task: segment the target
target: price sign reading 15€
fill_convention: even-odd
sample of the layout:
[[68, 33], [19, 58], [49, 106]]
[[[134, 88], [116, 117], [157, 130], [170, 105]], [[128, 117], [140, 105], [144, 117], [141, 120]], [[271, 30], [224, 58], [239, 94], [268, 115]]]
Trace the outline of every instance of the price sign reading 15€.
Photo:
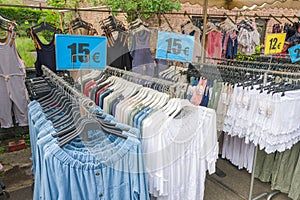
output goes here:
[[84, 36], [70, 35], [58, 34], [55, 36], [56, 42], [56, 65], [58, 70], [86, 69], [99, 69], [104, 70], [106, 67], [106, 37], [90, 36]]
[[166, 32], [162, 32], [158, 31], [158, 37], [156, 53], [156, 58], [176, 61], [187, 62], [192, 62], [194, 46], [194, 37], [192, 36], [180, 34]]
[[281, 53], [283, 48], [286, 35], [285, 33], [281, 34], [268, 34], [266, 35], [265, 50], [265, 54], [272, 54]]

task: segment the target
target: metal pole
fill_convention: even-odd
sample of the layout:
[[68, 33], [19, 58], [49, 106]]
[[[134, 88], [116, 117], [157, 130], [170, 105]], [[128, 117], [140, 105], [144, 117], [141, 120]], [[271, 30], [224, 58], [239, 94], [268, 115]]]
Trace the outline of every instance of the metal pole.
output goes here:
[[207, 27], [206, 29], [207, 19], [207, 14], [208, 4], [208, 0], [204, 0], [203, 13], [203, 32], [201, 44], [202, 44], [201, 59], [201, 63], [205, 63], [206, 52], [205, 48], [206, 50], [206, 33]]
[[[254, 185], [255, 173], [256, 163], [258, 150], [258, 146], [256, 146], [255, 149], [253, 160], [253, 166], [251, 176], [250, 188], [248, 200], [252, 200], [252, 197]], [[268, 76], [267, 72], [264, 73], [263, 86], [266, 86], [267, 82], [267, 76]], [[268, 193], [263, 193], [265, 194], [262, 194], [259, 198], [263, 197], [264, 196], [268, 195]], [[268, 71], [270, 68], [269, 66], [269, 68]]]

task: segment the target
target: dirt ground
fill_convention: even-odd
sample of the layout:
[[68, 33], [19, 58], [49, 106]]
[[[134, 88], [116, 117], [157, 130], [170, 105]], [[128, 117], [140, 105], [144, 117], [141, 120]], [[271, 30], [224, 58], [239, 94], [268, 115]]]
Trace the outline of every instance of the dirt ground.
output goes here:
[[9, 192], [12, 192], [32, 185], [33, 181], [33, 175], [30, 170], [31, 168], [31, 163], [30, 159], [31, 153], [31, 149], [27, 148], [22, 150], [13, 152], [2, 153], [0, 156], [0, 161], [3, 166], [3, 168], [0, 173], [0, 179], [4, 184]]

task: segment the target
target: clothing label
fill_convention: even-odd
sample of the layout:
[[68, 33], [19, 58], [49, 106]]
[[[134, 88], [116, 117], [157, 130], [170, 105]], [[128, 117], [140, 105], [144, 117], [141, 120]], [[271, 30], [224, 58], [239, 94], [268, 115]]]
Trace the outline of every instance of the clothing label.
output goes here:
[[294, 63], [300, 60], [300, 44], [297, 45], [292, 47], [288, 49], [292, 63]]
[[72, 35], [59, 34], [55, 35], [56, 45], [56, 64], [57, 70], [85, 69], [99, 69], [104, 70], [106, 67], [106, 41], [107, 43], [106, 37], [100, 36], [84, 36]]
[[195, 40], [194, 36], [192, 36], [180, 34], [165, 32], [160, 32], [159, 30], [158, 35], [156, 54], [156, 58], [159, 59], [163, 59], [176, 61], [187, 62], [192, 62], [193, 57], [194, 45], [194, 40]]
[[266, 37], [265, 46], [265, 50], [264, 54], [270, 54], [281, 53], [283, 48], [286, 35], [286, 33], [281, 33], [279, 34], [267, 34]]

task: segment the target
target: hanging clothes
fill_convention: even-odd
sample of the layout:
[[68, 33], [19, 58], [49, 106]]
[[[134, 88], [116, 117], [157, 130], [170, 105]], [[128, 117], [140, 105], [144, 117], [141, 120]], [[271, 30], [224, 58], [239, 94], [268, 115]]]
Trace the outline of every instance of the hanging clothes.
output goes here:
[[[71, 139], [62, 146], [63, 137], [74, 133], [71, 129], [69, 133], [65, 131], [73, 125], [76, 126], [76, 120], [71, 120], [60, 100], [56, 98], [57, 94], [69, 102], [70, 108], [74, 109], [74, 103], [68, 92], [54, 94], [58, 91], [52, 89], [52, 95], [48, 93], [38, 101], [31, 101], [28, 106], [29, 126], [33, 166], [32, 170], [35, 176], [34, 194], [33, 199], [67, 199], [69, 198], [77, 200], [88, 199], [108, 199], [113, 200], [126, 199], [130, 200], [139, 199], [149, 200], [149, 196], [147, 182], [140, 138], [140, 132], [135, 128], [117, 122], [114, 117], [105, 113], [98, 107], [94, 107], [86, 111], [97, 115], [97, 118], [85, 118], [85, 122], [79, 124], [78, 132], [83, 125], [82, 135], [86, 130], [89, 140], [84, 140], [83, 136], [71, 135]], [[86, 122], [91, 120], [99, 125], [104, 121], [115, 127], [111, 128], [99, 129], [84, 127]], [[72, 117], [77, 114], [80, 118], [80, 110], [79, 107], [73, 111]], [[117, 134], [110, 131], [119, 129], [121, 132]], [[56, 80], [58, 85], [61, 81]], [[68, 87], [64, 85], [61, 87]]]
[[295, 144], [292, 148], [280, 153], [279, 152], [268, 154], [262, 150], [259, 150], [257, 156], [256, 168], [255, 173], [255, 177], [264, 182], [271, 182], [271, 190], [278, 190], [282, 192], [287, 193], [290, 198], [294, 200], [298, 200], [300, 197], [299, 185], [300, 177], [300, 143]]
[[37, 34], [33, 31], [31, 29], [31, 35], [36, 47], [37, 54], [37, 58], [35, 63], [36, 75], [38, 77], [43, 75], [43, 73], [41, 69], [41, 66], [44, 65], [46, 66], [54, 72], [56, 72], [56, 65], [55, 46], [55, 36], [54, 34], [50, 42], [51, 43], [46, 44], [42, 43], [39, 38]]
[[225, 58], [229, 59], [233, 59], [237, 57], [238, 45], [238, 39], [236, 31], [233, 31], [230, 35], [229, 33], [229, 37], [228, 39], [226, 51]]
[[252, 143], [245, 143], [245, 139], [244, 138], [240, 138], [237, 136], [231, 136], [225, 133], [224, 135], [222, 149], [222, 158], [230, 160], [232, 164], [238, 167], [238, 169], [242, 169], [244, 168], [250, 173], [254, 172], [253, 171], [253, 161], [255, 149], [255, 145]]
[[143, 75], [153, 76], [155, 75], [154, 64], [154, 60], [151, 54], [150, 47], [149, 43], [150, 45], [151, 32], [147, 30], [139, 30], [138, 31], [133, 33], [131, 43], [131, 49], [130, 51], [133, 58], [132, 67], [132, 71]]
[[201, 38], [202, 31], [196, 26], [192, 23], [191, 22], [181, 27], [182, 31], [182, 33], [187, 35], [194, 36], [194, 46], [193, 55], [193, 59], [192, 61], [196, 63], [199, 62], [201, 55], [201, 46], [202, 48], [201, 41], [200, 42]]
[[132, 70], [132, 57], [129, 50], [128, 45], [127, 36], [128, 38], [127, 33], [118, 32], [117, 35], [118, 33], [116, 40], [112, 35], [111, 39], [113, 42], [109, 44], [108, 48], [107, 49], [107, 65], [110, 66], [117, 68], [122, 69], [129, 71]]
[[[299, 121], [300, 119], [300, 108], [299, 101], [300, 95], [300, 90], [289, 91], [282, 97], [280, 93], [278, 93], [271, 95], [266, 92], [261, 92], [255, 89], [244, 89], [241, 87], [234, 87], [233, 93], [224, 124], [224, 131], [233, 136], [238, 136], [245, 139], [246, 143], [252, 142], [256, 145], [258, 145], [268, 153], [271, 153], [277, 151], [281, 152], [290, 148], [300, 140], [300, 135], [296, 132], [300, 127]], [[288, 110], [285, 108], [289, 108], [293, 111]]]
[[[149, 189], [150, 195], [156, 199], [172, 199], [202, 200], [204, 196], [205, 178], [207, 170], [210, 174], [215, 172], [215, 163], [218, 156], [218, 149], [217, 136], [215, 126], [216, 120], [215, 112], [210, 109], [198, 106], [192, 107], [190, 103], [176, 116], [176, 112], [171, 117], [166, 113], [160, 110], [153, 113], [144, 120], [143, 125], [143, 147], [145, 155], [145, 161], [148, 173]], [[182, 104], [188, 100], [180, 100]], [[196, 123], [190, 123], [194, 121]]]
[[245, 27], [241, 27], [238, 36], [238, 50], [242, 53], [246, 55], [252, 55], [255, 53], [255, 49], [258, 44], [259, 46], [260, 40], [260, 35], [256, 28], [253, 28], [253, 26], [251, 30]]
[[[98, 138], [88, 142], [84, 142], [79, 138], [62, 148], [58, 146], [56, 139], [51, 136], [62, 128], [54, 129], [53, 124], [42, 117], [37, 117], [37, 122], [32, 124], [33, 128], [38, 131], [30, 134], [36, 134], [36, 140], [34, 144], [36, 146], [35, 153], [36, 162], [35, 165], [35, 178], [34, 199], [56, 199], [61, 198], [65, 199], [69, 198], [76, 199], [95, 199], [99, 198], [117, 200], [124, 198], [129, 199], [149, 199], [147, 189], [146, 178], [144, 174], [143, 164], [143, 160], [141, 156], [141, 144], [134, 134], [139, 133], [134, 129], [129, 130], [127, 140], [121, 140], [106, 136], [98, 132], [89, 133], [91, 137]], [[29, 104], [30, 113], [34, 113], [40, 110], [40, 106], [36, 101]], [[129, 166], [134, 163], [139, 163], [135, 167]], [[44, 121], [43, 129], [39, 124]], [[55, 175], [54, 171], [60, 175]], [[107, 119], [113, 119], [108, 116]]]
[[[222, 42], [223, 36], [222, 32], [218, 31], [211, 31], [207, 33], [207, 47], [206, 45], [207, 56], [211, 58], [221, 58], [222, 56]], [[208, 62], [212, 63], [216, 63], [217, 61], [212, 60], [208, 60]]]
[[9, 128], [14, 126], [13, 119], [13, 115], [15, 116], [16, 122], [19, 126], [28, 126], [27, 110], [27, 106], [28, 96], [26, 89], [25, 82], [25, 67], [17, 52], [15, 45], [15, 32], [11, 32], [13, 33], [8, 33], [7, 39], [5, 43], [0, 43], [0, 100], [1, 104], [0, 115], [0, 123], [2, 128]]

